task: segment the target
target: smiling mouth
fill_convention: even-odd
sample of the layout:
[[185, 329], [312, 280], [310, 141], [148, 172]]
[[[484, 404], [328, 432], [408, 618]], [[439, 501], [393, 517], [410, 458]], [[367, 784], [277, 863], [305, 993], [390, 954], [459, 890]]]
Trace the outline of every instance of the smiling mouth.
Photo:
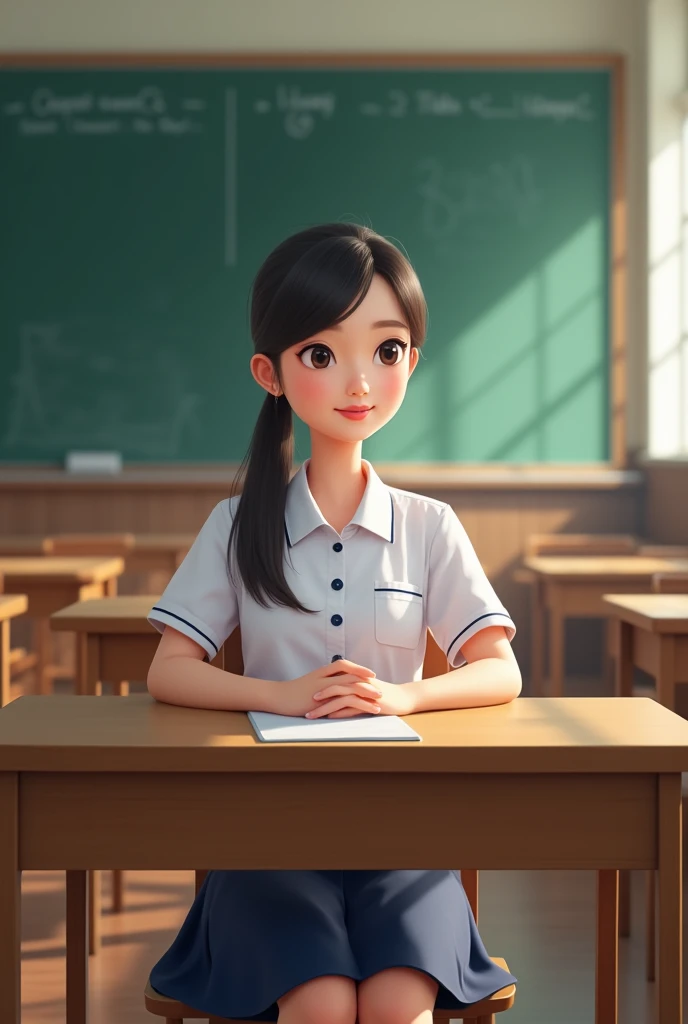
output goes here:
[[355, 407], [352, 409], [337, 409], [337, 411], [344, 416], [351, 419], [362, 419], [375, 407]]

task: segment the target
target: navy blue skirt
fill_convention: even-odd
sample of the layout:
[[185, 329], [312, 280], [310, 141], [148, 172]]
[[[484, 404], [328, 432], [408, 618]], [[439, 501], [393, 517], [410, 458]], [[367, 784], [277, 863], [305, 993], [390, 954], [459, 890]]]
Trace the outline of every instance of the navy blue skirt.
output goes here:
[[411, 967], [427, 973], [439, 983], [435, 1008], [462, 1009], [517, 981], [514, 976], [492, 963], [482, 942], [457, 870], [245, 870], [209, 872], [175, 940], [150, 973], [150, 983], [155, 990], [210, 1015], [260, 1021], [277, 1021], [279, 998], [298, 985], [323, 975], [344, 975], [359, 982], [389, 967]]

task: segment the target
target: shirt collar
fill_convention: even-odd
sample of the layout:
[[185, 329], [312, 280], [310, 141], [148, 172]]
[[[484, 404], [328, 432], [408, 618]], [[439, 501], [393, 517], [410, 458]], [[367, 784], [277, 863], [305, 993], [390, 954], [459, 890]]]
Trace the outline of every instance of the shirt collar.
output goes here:
[[[307, 459], [293, 476], [288, 486], [285, 511], [285, 529], [288, 546], [293, 546], [319, 526], [329, 525], [318, 507], [310, 491], [305, 471], [311, 459]], [[367, 484], [361, 500], [351, 522], [362, 527], [379, 536], [390, 543], [394, 543], [394, 506], [391, 491], [382, 481], [368, 461], [361, 459], [367, 475]]]

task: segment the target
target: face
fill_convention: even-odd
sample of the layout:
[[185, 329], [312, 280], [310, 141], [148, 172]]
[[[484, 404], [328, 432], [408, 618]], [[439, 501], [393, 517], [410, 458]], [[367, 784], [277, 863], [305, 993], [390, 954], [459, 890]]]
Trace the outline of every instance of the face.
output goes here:
[[[409, 378], [418, 362], [418, 350], [411, 348], [409, 331], [400, 305], [392, 288], [384, 278], [376, 274], [367, 295], [353, 314], [336, 326], [323, 331], [285, 350], [280, 357], [282, 387], [278, 387], [269, 357], [256, 354], [251, 361], [251, 368], [256, 381], [273, 393], [284, 391], [294, 413], [310, 427], [311, 432], [336, 441], [359, 442], [371, 436], [392, 418], [402, 403]], [[363, 406], [371, 408], [362, 418], [348, 418], [339, 411], [351, 406]]]

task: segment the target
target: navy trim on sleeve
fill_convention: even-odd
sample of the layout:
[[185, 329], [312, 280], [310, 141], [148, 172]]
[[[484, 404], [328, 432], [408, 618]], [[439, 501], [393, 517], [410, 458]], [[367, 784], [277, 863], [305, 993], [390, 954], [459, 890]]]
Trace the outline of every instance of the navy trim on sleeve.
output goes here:
[[161, 612], [174, 618], [177, 619], [196, 631], [200, 635], [210, 643], [218, 654], [219, 650], [217, 646], [210, 638], [193, 624], [187, 620], [180, 616], [159, 606], [154, 606], [152, 610]]
[[495, 611], [486, 613], [480, 616], [467, 625], [454, 639], [450, 645], [446, 653], [447, 658], [449, 658], [449, 653], [456, 642], [461, 636], [477, 622], [487, 617], [501, 616], [508, 618], [511, 622], [511, 616], [505, 613]]

